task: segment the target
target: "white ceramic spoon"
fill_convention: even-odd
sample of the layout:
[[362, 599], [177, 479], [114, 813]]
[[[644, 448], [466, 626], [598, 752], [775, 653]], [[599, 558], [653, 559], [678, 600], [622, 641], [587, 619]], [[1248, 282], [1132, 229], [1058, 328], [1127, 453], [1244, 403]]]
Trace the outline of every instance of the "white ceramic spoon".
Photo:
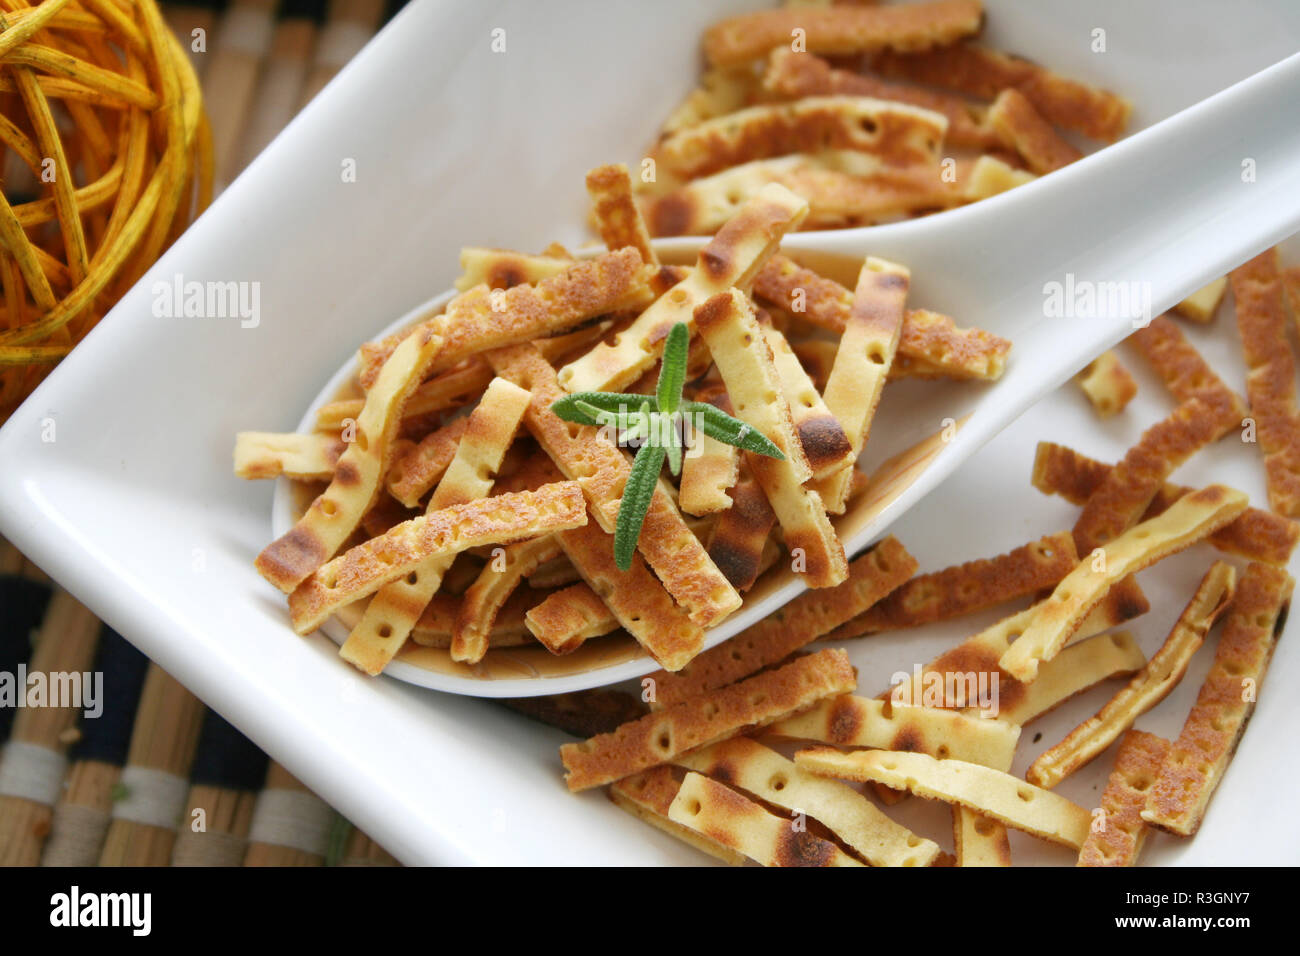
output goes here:
[[[1294, 122], [1294, 104], [1300, 101], [1299, 53], [1182, 112], [1041, 180], [985, 201], [937, 216], [880, 227], [791, 235], [782, 248], [851, 282], [855, 266], [867, 253], [907, 264], [913, 275], [910, 303], [951, 313], [965, 326], [983, 327], [1014, 342], [1007, 372], [996, 385], [935, 387], [933, 382], [891, 385], [865, 456], [868, 472], [884, 459], [919, 445], [926, 448], [865, 518], [841, 529], [847, 553], [858, 554], [994, 435], [1101, 352], [1208, 281], [1300, 229], [1300, 126]], [[493, 697], [565, 692], [640, 676], [656, 668], [646, 655], [574, 657], [572, 670], [552, 669], [542, 678], [524, 654], [501, 651], [475, 670], [426, 654], [420, 662], [396, 660], [385, 673], [416, 684], [457, 693]], [[708, 634], [707, 646], [715, 645], [765, 616], [804, 590], [798, 579], [750, 592], [742, 609]], [[1052, 300], [1047, 291], [1052, 282], [1076, 293], [1122, 282], [1146, 308], [1144, 316], [1096, 304], [1089, 315], [1071, 314], [1067, 304]], [[703, 239], [657, 240], [656, 249], [666, 261], [692, 261]], [[276, 535], [293, 523], [289, 483], [280, 482], [272, 517]], [[334, 396], [353, 370], [342, 369], [319, 395], [300, 427], [309, 430], [317, 407]], [[451, 297], [450, 291], [393, 324], [396, 330]], [[963, 423], [952, 440], [941, 443], [935, 437], [947, 419]], [[324, 629], [337, 641], [346, 637], [346, 628], [332, 620]]]

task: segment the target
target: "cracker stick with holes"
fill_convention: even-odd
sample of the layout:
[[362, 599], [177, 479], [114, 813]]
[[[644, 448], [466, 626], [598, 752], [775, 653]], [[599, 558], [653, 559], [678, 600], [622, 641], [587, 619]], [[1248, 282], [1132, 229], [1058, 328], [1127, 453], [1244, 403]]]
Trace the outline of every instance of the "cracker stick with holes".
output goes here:
[[[682, 511], [695, 516], [724, 512], [733, 506], [733, 501], [729, 492], [739, 479], [739, 448], [717, 440], [697, 429], [691, 437], [692, 447], [683, 458], [678, 503]], [[696, 390], [693, 400], [709, 402], [730, 415], [733, 409], [723, 387]]]
[[1069, 532], [1058, 532], [992, 558], [976, 560], [915, 577], [893, 592], [886, 598], [843, 625], [828, 637], [834, 640], [922, 625], [969, 614], [1053, 586], [1074, 568], [1078, 560]]
[[1227, 276], [1214, 280], [1174, 306], [1172, 311], [1185, 318], [1205, 324], [1213, 320], [1228, 286]]
[[609, 787], [608, 796], [616, 805], [652, 826], [730, 865], [741, 866], [747, 860], [744, 854], [697, 831], [674, 821], [669, 818], [669, 809], [681, 786], [671, 767], [663, 766], [617, 781]]
[[[528, 609], [543, 599], [547, 593], [525, 586], [513, 592], [501, 607], [493, 620], [488, 639], [490, 648], [524, 646], [535, 642], [525, 623], [525, 615]], [[457, 616], [463, 600], [462, 596], [440, 591], [430, 602], [411, 631], [410, 641], [421, 646], [450, 649], [452, 643]]]
[[1100, 417], [1108, 418], [1122, 411], [1137, 394], [1137, 384], [1113, 351], [1106, 351], [1076, 375], [1077, 382]]
[[[1053, 660], [1043, 663], [1035, 680], [1026, 684], [1003, 672], [999, 684], [999, 717], [1023, 726], [1054, 709], [1076, 695], [1106, 680], [1136, 674], [1146, 666], [1147, 659], [1129, 631], [1117, 631], [1109, 634], [1101, 634], [1085, 639], [1074, 638]], [[991, 666], [997, 669], [996, 656]]]
[[1104, 562], [1086, 558], [1058, 584], [1052, 595], [1040, 604], [1032, 621], [999, 661], [1000, 666], [1021, 681], [1033, 681], [1040, 662], [1054, 658], [1090, 611], [1101, 601], [1107, 590], [1131, 574], [1184, 549], [1227, 524], [1246, 509], [1246, 495], [1221, 485], [1212, 485], [1185, 496], [1160, 515], [1132, 527], [1104, 547]]
[[1157, 317], [1148, 325], [1133, 332], [1128, 340], [1160, 377], [1177, 400], [1182, 402], [1204, 394], [1223, 397], [1232, 408], [1232, 415], [1238, 423], [1246, 413], [1245, 401], [1229, 389], [1171, 319], [1163, 315]]
[[[531, 346], [517, 346], [488, 353], [488, 358], [501, 375], [528, 389], [534, 397], [525, 415], [525, 425], [564, 474], [582, 485], [596, 523], [612, 535], [614, 531], [618, 506], [630, 468], [623, 452], [595, 428], [564, 422], [550, 409], [553, 403], [564, 396], [553, 367]], [[672, 597], [700, 627], [713, 626], [740, 606], [741, 597], [711, 561], [707, 552], [682, 519], [670, 497], [661, 487], [655, 493], [644, 521], [638, 545], [641, 554]]]
[[[492, 378], [492, 370], [477, 357], [472, 357], [454, 367], [439, 373], [418, 385], [411, 393], [402, 410], [402, 424], [405, 425], [421, 417], [459, 407], [468, 403], [480, 394]], [[317, 412], [315, 426], [317, 431], [335, 431], [344, 428], [349, 421], [358, 419], [367, 399], [337, 399], [320, 407]]]
[[569, 790], [578, 791], [605, 784], [672, 760], [687, 752], [732, 736], [743, 729], [762, 727], [829, 697], [853, 690], [857, 676], [843, 651], [828, 649], [796, 659], [779, 669], [768, 671], [704, 697], [687, 700], [619, 727], [616, 731], [594, 737], [582, 743], [563, 745], [560, 750]]
[[290, 595], [289, 602], [294, 629], [302, 635], [311, 632], [338, 608], [361, 599], [417, 569], [428, 558], [459, 553], [470, 548], [526, 538], [584, 525], [587, 520], [585, 502], [577, 483], [565, 481], [548, 485], [535, 492], [523, 492], [468, 502], [405, 521], [383, 535], [356, 546], [312, 572]]
[[586, 175], [586, 186], [592, 202], [594, 217], [601, 237], [611, 252], [628, 247], [636, 249], [645, 263], [658, 267], [658, 259], [650, 244], [648, 232], [633, 196], [631, 179], [627, 167], [622, 164], [609, 164], [592, 169]]
[[1052, 124], [1104, 142], [1113, 142], [1125, 130], [1132, 108], [1127, 100], [1113, 93], [1065, 78], [1027, 60], [970, 43], [960, 43], [949, 47], [921, 52], [886, 52], [875, 58], [872, 69], [888, 77], [902, 78], [929, 86], [949, 89], [977, 97], [992, 99], [1004, 90], [1014, 88], [1024, 95], [1045, 120]]
[[[825, 391], [825, 403], [841, 425], [852, 449], [851, 461], [855, 463], [868, 439], [871, 424], [898, 345], [904, 318], [904, 307], [910, 283], [910, 274], [906, 268], [875, 257], [868, 257], [861, 269], [852, 305]], [[814, 484], [828, 512], [839, 515], [844, 512], [853, 469], [847, 464]]]
[[[506, 290], [490, 290], [484, 286], [473, 287], [449, 302], [443, 316], [428, 320], [415, 328], [423, 329], [436, 322], [446, 327], [444, 348], [427, 370], [441, 371], [485, 350], [530, 341], [576, 326], [585, 321], [620, 310], [643, 308], [654, 296], [650, 284], [657, 270], [643, 262], [635, 249], [624, 249], [570, 265], [564, 271], [533, 285], [518, 285]], [[358, 377], [363, 387], [371, 388], [380, 368], [401, 341], [413, 334], [407, 329], [361, 348]]]
[[748, 467], [766, 495], [782, 529], [785, 547], [802, 566], [805, 583], [811, 588], [830, 587], [844, 581], [848, 572], [843, 548], [817, 492], [802, 486], [811, 476], [811, 468], [796, 435], [771, 356], [749, 302], [738, 289], [709, 298], [695, 313], [696, 323], [726, 384], [737, 418], [772, 441], [785, 456], [781, 460], [747, 452]]
[[[736, 67], [707, 69], [700, 78], [699, 85], [673, 110], [660, 128], [660, 135], [671, 133], [722, 115], [734, 112], [750, 104], [754, 95], [757, 79], [750, 64], [742, 64]], [[643, 181], [637, 188], [642, 191], [652, 187]]]
[[655, 707], [668, 707], [712, 692], [783, 660], [832, 629], [841, 620], [878, 601], [912, 574], [917, 562], [893, 536], [888, 536], [872, 549], [849, 564], [849, 578], [835, 588], [806, 591], [722, 644], [704, 652], [677, 674], [654, 674], [656, 685]]
[[675, 763], [689, 770], [726, 782], [733, 787], [752, 794], [769, 805], [795, 813], [803, 813], [827, 827], [872, 866], [927, 866], [938, 856], [939, 847], [890, 819], [865, 797], [849, 786], [807, 773], [776, 752], [748, 738], [738, 737], [680, 756]]
[[509, 544], [490, 559], [462, 597], [452, 630], [451, 646], [453, 659], [477, 664], [490, 645], [490, 635], [499, 614], [524, 578], [544, 562], [559, 556], [561, 552], [558, 540], [552, 536]]
[[1046, 840], [1079, 849], [1088, 835], [1091, 818], [1087, 810], [1052, 792], [1035, 787], [1007, 773], [974, 763], [953, 759], [940, 760], [925, 754], [882, 751], [860, 751], [841, 753], [828, 747], [797, 752], [795, 765], [820, 775], [879, 783], [924, 797], [961, 805], [1004, 824]]
[[[1300, 540], [1300, 524], [1268, 511], [1249, 507], [1237, 518], [1208, 537], [1208, 542], [1221, 551], [1257, 561], [1279, 565], [1286, 565]], [[1046, 494], [1057, 494], [1077, 505], [1083, 505], [1099, 486], [1113, 466], [1096, 461], [1066, 447], [1049, 442], [1040, 442], [1037, 447], [1032, 480], [1034, 487]], [[1166, 482], [1155, 496], [1144, 515], [1144, 520], [1163, 513], [1176, 501], [1194, 489]]]
[[765, 549], [771, 542], [770, 533], [776, 522], [776, 516], [763, 491], [753, 479], [748, 477], [734, 485], [731, 492], [732, 504], [728, 509], [720, 513], [711, 533], [707, 546], [710, 557], [731, 584], [739, 591], [747, 591], [754, 583], [762, 569]]
[[1235, 583], [1235, 569], [1220, 560], [1210, 568], [1159, 650], [1138, 673], [1095, 714], [1076, 727], [1063, 740], [1040, 755], [1028, 769], [1026, 779], [1039, 786], [1050, 789], [1101, 753], [1139, 718], [1166, 697], [1181, 680], [1192, 657], [1202, 644], [1210, 629], [1231, 600]]
[[705, 56], [715, 67], [736, 64], [759, 58], [775, 47], [790, 45], [794, 30], [801, 30], [806, 52], [821, 54], [869, 53], [887, 49], [907, 51], [922, 50], [951, 43], [963, 37], [980, 32], [983, 12], [980, 0], [942, 0], [938, 2], [877, 7], [837, 6], [825, 8], [791, 8], [767, 10], [732, 17], [713, 25], [704, 34]]
[[701, 251], [692, 274], [657, 299], [611, 342], [602, 342], [558, 372], [559, 383], [566, 391], [605, 391], [623, 388], [647, 372], [659, 358], [668, 332], [678, 321], [693, 326], [694, 312], [707, 298], [735, 287], [747, 289], [762, 266], [777, 249], [786, 232], [797, 229], [807, 215], [807, 202], [783, 187], [772, 184], [743, 206]]
[[1300, 411], [1297, 407], [1294, 356], [1287, 336], [1276, 249], [1270, 249], [1233, 271], [1230, 276], [1236, 306], [1237, 322], [1247, 369], [1247, 396], [1257, 427], [1258, 443], [1263, 454], [1270, 506], [1276, 511], [1289, 517], [1300, 517]]
[[1041, 175], [1052, 172], [1081, 158], [1082, 153], [1059, 136], [1024, 94], [1014, 88], [1008, 88], [999, 93], [988, 110], [987, 119], [989, 125], [1009, 148], [1015, 151], [1034, 173]]
[[855, 460], [854, 450], [843, 427], [814, 385], [783, 334], [773, 327], [765, 325], [761, 330], [771, 352], [781, 390], [789, 407], [798, 440], [811, 468], [813, 479], [822, 479], [853, 464]]
[[791, 820], [775, 816], [757, 804], [726, 786], [694, 772], [688, 772], [669, 809], [669, 818], [680, 825], [700, 833], [741, 853], [765, 866], [863, 866], [861, 862], [850, 856], [834, 843], [794, 826]]
[[595, 591], [583, 581], [555, 592], [527, 611], [524, 621], [528, 631], [551, 652], [558, 655], [571, 653], [588, 640], [611, 632], [619, 627], [618, 619]]
[[347, 444], [340, 437], [316, 433], [310, 434], [289, 433], [241, 432], [236, 435], [234, 454], [234, 472], [236, 476], [247, 479], [263, 479], [283, 476], [297, 480], [328, 480], [333, 476], [335, 467]]
[[1170, 747], [1170, 742], [1156, 735], [1136, 730], [1129, 730], [1121, 740], [1113, 769], [1101, 798], [1102, 825], [1091, 830], [1080, 852], [1077, 866], [1135, 866], [1148, 830], [1140, 816], [1146, 801], [1147, 791], [1156, 778]]
[[[486, 497], [490, 493], [496, 474], [514, 437], [531, 396], [528, 392], [499, 377], [491, 382], [475, 410], [471, 414], [456, 453], [430, 499], [426, 514]], [[340, 650], [340, 656], [368, 674], [379, 674], [398, 651], [441, 584], [442, 577], [454, 559], [455, 555], [428, 558], [402, 579], [386, 584], [370, 599], [362, 618], [353, 628]], [[452, 659], [466, 660], [457, 656], [458, 647], [453, 642]]]
[[1253, 562], [1243, 574], [1210, 670], [1177, 739], [1172, 744], [1156, 780], [1148, 792], [1141, 817], [1146, 823], [1179, 835], [1194, 835], [1241, 739], [1277, 643], [1294, 587], [1294, 579], [1284, 570]]
[[410, 443], [403, 448], [395, 450], [394, 457], [385, 480], [389, 493], [404, 505], [411, 508], [417, 507], [421, 498], [442, 478], [454, 458], [468, 423], [468, 417], [459, 417], [432, 431], [417, 443]]
[[954, 849], [958, 867], [1011, 867], [1010, 847], [1006, 827], [998, 821], [961, 806], [953, 806]]
[[533, 285], [565, 271], [574, 264], [574, 259], [556, 256], [530, 255], [512, 250], [471, 247], [463, 247], [460, 254], [461, 276], [455, 281], [455, 288], [461, 292], [466, 292], [478, 285], [486, 285], [490, 289], [509, 289], [519, 285]]

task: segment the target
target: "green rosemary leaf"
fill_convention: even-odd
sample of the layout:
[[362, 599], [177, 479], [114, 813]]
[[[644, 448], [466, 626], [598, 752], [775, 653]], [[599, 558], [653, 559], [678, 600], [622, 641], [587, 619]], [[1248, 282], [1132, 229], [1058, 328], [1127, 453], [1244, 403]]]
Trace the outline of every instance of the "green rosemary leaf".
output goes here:
[[639, 449], [634, 459], [626, 482], [617, 517], [614, 546], [616, 566], [623, 571], [630, 570], [634, 553], [644, 520], [654, 494], [666, 452], [664, 448], [647, 443]]
[[778, 447], [753, 427], [730, 416], [714, 406], [703, 402], [688, 402], [683, 405], [683, 413], [692, 417], [696, 426], [705, 434], [715, 439], [747, 451], [778, 459], [785, 459], [784, 455]]
[[686, 377], [690, 335], [686, 323], [678, 322], [673, 325], [668, 334], [662, 355], [661, 368], [657, 386], [658, 409], [670, 415], [678, 410]]
[[608, 413], [625, 413], [633, 410], [639, 405], [649, 403], [651, 411], [658, 411], [657, 401], [653, 396], [635, 395], [607, 392], [578, 392], [563, 397], [552, 404], [551, 408], [554, 413], [563, 420], [585, 425], [600, 425], [594, 417], [581, 409], [582, 404], [589, 405]]
[[668, 431], [668, 444], [665, 448], [670, 471], [673, 476], [677, 476], [681, 473], [683, 450], [682, 443], [681, 420], [679, 415], [673, 415], [671, 419]]

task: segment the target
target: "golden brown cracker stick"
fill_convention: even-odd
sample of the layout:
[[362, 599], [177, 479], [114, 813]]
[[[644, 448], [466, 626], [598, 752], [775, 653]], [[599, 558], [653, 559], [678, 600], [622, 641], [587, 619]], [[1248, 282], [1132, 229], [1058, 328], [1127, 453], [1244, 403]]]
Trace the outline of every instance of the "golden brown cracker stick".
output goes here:
[[[496, 474], [514, 437], [531, 397], [527, 391], [499, 377], [492, 381], [470, 417], [453, 459], [431, 496], [426, 514], [488, 496]], [[367, 674], [380, 674], [403, 644], [431, 598], [438, 591], [443, 576], [455, 558], [454, 554], [428, 558], [404, 577], [380, 588], [369, 601], [363, 614], [340, 649], [340, 656]], [[457, 660], [457, 647], [453, 642], [452, 657]]]
[[1170, 742], [1156, 735], [1136, 730], [1129, 730], [1121, 740], [1114, 766], [1102, 795], [1100, 823], [1093, 826], [1080, 852], [1077, 866], [1134, 866], [1148, 831], [1140, 815], [1146, 801], [1148, 790], [1156, 778], [1170, 746]]
[[813, 478], [823, 478], [846, 466], [851, 466], [855, 458], [850, 441], [842, 426], [808, 376], [784, 335], [774, 327], [763, 326], [763, 335], [770, 350], [782, 393], [786, 399], [800, 445], [810, 465]]
[[400, 450], [395, 449], [393, 460], [386, 477], [386, 486], [393, 497], [408, 507], [417, 507], [421, 497], [440, 480], [453, 460], [468, 423], [468, 417], [458, 417], [426, 435], [418, 444], [410, 443]]
[[1247, 369], [1247, 395], [1265, 465], [1270, 505], [1274, 510], [1290, 517], [1300, 516], [1300, 412], [1296, 407], [1295, 360], [1287, 337], [1276, 249], [1270, 249], [1232, 272], [1230, 278], [1236, 305], [1237, 322]]
[[581, 576], [563, 552], [558, 557], [539, 566], [537, 570], [527, 576], [528, 584], [535, 588], [552, 589], [583, 581]]
[[[1003, 672], [999, 685], [999, 701], [998, 716], [1023, 726], [1052, 710], [1074, 696], [1105, 680], [1135, 674], [1147, 664], [1145, 656], [1131, 634], [1126, 631], [1117, 631], [1110, 634], [1101, 634], [1084, 640], [1076, 637], [1051, 661], [1043, 663], [1035, 680], [1026, 684]], [[996, 657], [991, 666], [996, 669]]]
[[[412, 391], [402, 410], [402, 427], [418, 423], [422, 417], [465, 405], [479, 396], [492, 378], [492, 370], [479, 358], [472, 358], [423, 382]], [[315, 425], [316, 430], [330, 432], [339, 430], [358, 418], [366, 399], [338, 399], [318, 408]]]
[[737, 737], [682, 756], [676, 761], [679, 765], [752, 794], [770, 806], [813, 818], [825, 826], [872, 866], [928, 866], [939, 855], [939, 847], [931, 841], [918, 836], [885, 815], [860, 793], [848, 786], [807, 773], [776, 752], [748, 738]]
[[[567, 477], [580, 481], [597, 524], [612, 535], [617, 512], [608, 510], [620, 500], [630, 467], [623, 453], [596, 429], [564, 422], [551, 411], [551, 405], [565, 394], [559, 386], [555, 371], [532, 346], [517, 346], [488, 353], [488, 358], [501, 375], [530, 390], [534, 398], [525, 416], [526, 426]], [[663, 488], [656, 491], [645, 518], [637, 548], [671, 595], [700, 627], [713, 626], [737, 608], [742, 600], [689, 529]]]
[[1081, 158], [1083, 153], [1061, 138], [1023, 93], [1013, 87], [999, 93], [988, 110], [987, 119], [990, 127], [997, 132], [1006, 146], [1014, 150], [1034, 173], [1041, 175], [1054, 171]]
[[776, 522], [776, 516], [763, 491], [751, 477], [734, 485], [731, 493], [732, 505], [725, 511], [721, 512], [709, 538], [708, 551], [711, 558], [730, 583], [739, 591], [747, 591], [758, 577], [771, 530]]
[[1294, 587], [1294, 579], [1284, 570], [1253, 562], [1243, 573], [1209, 673], [1177, 739], [1172, 744], [1140, 815], [1144, 822], [1185, 837], [1194, 834], [1229, 763], [1253, 711], [1258, 689], [1268, 668]]
[[940, 49], [917, 53], [884, 53], [874, 59], [873, 68], [884, 75], [953, 90], [969, 95], [991, 99], [1007, 88], [1020, 91], [1048, 122], [1104, 142], [1112, 142], [1123, 133], [1131, 113], [1131, 104], [1121, 96], [1065, 78], [1029, 61], [970, 43], [963, 43]]
[[559, 555], [562, 549], [554, 535], [507, 545], [489, 559], [476, 579], [465, 591], [454, 622], [450, 646], [452, 659], [476, 664], [486, 653], [497, 617], [522, 580], [543, 562]]
[[[514, 591], [500, 608], [493, 621], [489, 633], [489, 647], [515, 647], [534, 643], [534, 639], [524, 623], [527, 610], [541, 601], [549, 592], [534, 589], [526, 585]], [[410, 641], [421, 646], [450, 649], [463, 596], [440, 590], [430, 601], [411, 632]]]
[[1145, 666], [1094, 715], [1077, 726], [1063, 740], [1040, 755], [1028, 769], [1026, 779], [1039, 786], [1050, 789], [1102, 752], [1141, 716], [1165, 698], [1181, 680], [1192, 657], [1231, 599], [1235, 584], [1235, 569], [1221, 561], [1212, 565], [1161, 647]]
[[937, 799], [966, 807], [1011, 827], [1078, 850], [1088, 835], [1091, 817], [1087, 810], [1052, 792], [1035, 787], [1007, 773], [978, 764], [952, 759], [940, 760], [925, 754], [882, 751], [857, 751], [845, 754], [828, 747], [798, 752], [794, 757], [797, 766], [821, 775], [880, 783], [898, 789], [904, 789], [928, 799]]
[[1246, 495], [1221, 485], [1212, 485], [1185, 496], [1160, 515], [1142, 522], [1106, 544], [1103, 551], [1104, 559], [1086, 558], [1061, 581], [1049, 598], [1039, 604], [1039, 609], [1032, 621], [999, 661], [1000, 666], [1021, 681], [1033, 681], [1041, 661], [1053, 659], [1088, 613], [1113, 585], [1135, 572], [1185, 548], [1227, 524], [1246, 509]]
[[[1221, 551], [1253, 560], [1280, 565], [1286, 564], [1300, 539], [1300, 524], [1270, 512], [1249, 507], [1236, 519], [1209, 537], [1208, 542]], [[1048, 494], [1056, 493], [1075, 504], [1083, 504], [1099, 487], [1112, 466], [1096, 461], [1066, 447], [1049, 442], [1040, 442], [1036, 453], [1032, 482], [1037, 489]], [[1156, 494], [1144, 515], [1144, 519], [1160, 514], [1193, 488], [1167, 483]]]
[[670, 766], [652, 769], [616, 782], [609, 787], [609, 797], [616, 805], [649, 824], [730, 865], [737, 866], [743, 865], [747, 858], [740, 852], [669, 818], [669, 809], [681, 786]]
[[722, 740], [745, 728], [761, 727], [812, 705], [826, 697], [850, 691], [856, 685], [856, 676], [843, 651], [828, 649], [798, 659], [778, 669], [765, 672], [701, 698], [687, 700], [579, 744], [565, 744], [560, 753], [567, 771], [566, 782], [574, 792], [603, 784], [670, 761], [689, 751]]
[[646, 226], [633, 196], [631, 179], [626, 164], [609, 164], [594, 168], [587, 173], [586, 183], [599, 233], [610, 252], [630, 247], [637, 250], [644, 262], [653, 266], [659, 266], [658, 259], [650, 243]]
[[830, 639], [837, 640], [883, 631], [913, 627], [961, 616], [1051, 587], [1074, 568], [1078, 560], [1069, 532], [1059, 532], [1028, 543], [996, 557], [972, 561], [915, 577], [880, 602], [845, 624], [830, 635]]
[[572, 259], [558, 256], [531, 255], [513, 250], [476, 247], [463, 247], [460, 253], [461, 275], [454, 284], [457, 291], [466, 292], [481, 284], [491, 289], [509, 289], [519, 285], [533, 285], [563, 272], [574, 264]]
[[[910, 273], [904, 266], [868, 256], [860, 271], [852, 306], [825, 391], [826, 405], [841, 424], [852, 450], [852, 461], [856, 461], [869, 438], [870, 426], [896, 352], [904, 320], [904, 307], [910, 284]], [[815, 484], [829, 514], [844, 513], [852, 469], [846, 466]]]
[[418, 332], [401, 341], [380, 369], [355, 423], [355, 436], [338, 460], [328, 489], [313, 501], [291, 530], [274, 541], [259, 554], [254, 565], [267, 580], [284, 592], [291, 592], [337, 552], [375, 501], [391, 455], [391, 448], [405, 400], [444, 346], [444, 324], [435, 319]]
[[807, 214], [807, 202], [783, 187], [773, 184], [745, 203], [701, 251], [692, 274], [656, 300], [613, 340], [596, 345], [585, 355], [559, 370], [559, 382], [567, 392], [620, 389], [637, 379], [657, 361], [670, 328], [679, 321], [693, 324], [694, 310], [709, 297], [736, 287], [747, 290], [760, 268], [776, 250], [785, 233], [797, 228]]
[[548, 485], [536, 492], [521, 492], [457, 505], [403, 522], [381, 537], [365, 541], [317, 569], [290, 596], [290, 611], [296, 632], [305, 634], [319, 626], [329, 615], [343, 605], [362, 598], [418, 568], [423, 561], [436, 555], [453, 554], [474, 547], [535, 536], [583, 525], [587, 519], [585, 503], [577, 483], [567, 481]]
[[297, 480], [328, 480], [333, 476], [336, 463], [346, 447], [346, 443], [336, 436], [318, 434], [241, 432], [236, 435], [234, 454], [234, 472], [236, 476], [247, 479], [263, 479], [283, 476]]
[[[643, 307], [653, 298], [650, 283], [657, 270], [643, 263], [637, 251], [625, 249], [570, 264], [565, 271], [532, 285], [520, 285], [504, 290], [490, 290], [484, 286], [473, 287], [449, 302], [445, 310], [446, 344], [430, 371], [448, 368], [479, 352], [522, 342], [528, 342], [612, 312]], [[386, 357], [410, 332], [406, 330], [362, 347], [358, 376], [363, 387], [369, 388]], [[437, 318], [421, 323], [418, 329], [426, 326]]]
[[945, 45], [981, 30], [983, 12], [980, 0], [942, 0], [938, 2], [897, 6], [806, 8], [766, 10], [729, 18], [713, 25], [704, 34], [704, 52], [710, 64], [723, 66], [741, 63], [761, 57], [774, 48], [791, 44], [792, 37], [801, 38], [806, 52], [821, 54], [840, 54], [873, 52], [885, 49], [912, 51]]
[[1172, 310], [1181, 316], [1204, 324], [1213, 320], [1222, 301], [1228, 285], [1227, 276], [1214, 280], [1174, 306]]
[[786, 45], [772, 50], [762, 84], [763, 92], [771, 97], [786, 100], [832, 95], [869, 97], [905, 103], [942, 114], [948, 119], [945, 146], [982, 149], [996, 146], [1001, 140], [982, 123], [983, 108], [959, 96], [934, 91], [908, 84], [893, 83], [849, 70], [833, 68], [825, 59], [809, 53], [796, 53]]
[[1233, 413], [1238, 422], [1247, 413], [1244, 401], [1229, 389], [1182, 333], [1175, 323], [1166, 316], [1158, 316], [1148, 325], [1135, 331], [1128, 340], [1158, 374], [1174, 397], [1181, 402], [1200, 395], [1225, 396], [1234, 409]]
[[655, 673], [655, 697], [651, 706], [663, 708], [710, 693], [782, 660], [835, 627], [837, 623], [880, 600], [915, 571], [916, 561], [897, 540], [891, 535], [849, 564], [849, 579], [834, 588], [807, 591], [727, 641], [699, 655], [691, 664], [677, 674]]
[[671, 112], [661, 128], [661, 135], [668, 134], [722, 115], [735, 112], [750, 104], [757, 85], [757, 79], [751, 64], [743, 64], [736, 67], [710, 69], [704, 72], [697, 87]]
[[953, 806], [954, 848], [958, 867], [1011, 867], [1010, 847], [1006, 827], [998, 821], [961, 806]]
[[1114, 351], [1106, 351], [1086, 366], [1076, 377], [1077, 382], [1100, 417], [1108, 418], [1123, 410], [1137, 393], [1137, 385], [1131, 374], [1120, 362]]
[[669, 809], [671, 820], [736, 850], [766, 866], [863, 866], [835, 844], [796, 826], [798, 813], [793, 820], [784, 820], [720, 783], [693, 772], [688, 772]]
[[567, 654], [575, 650], [588, 639], [609, 633], [619, 627], [617, 618], [599, 596], [584, 581], [552, 593], [526, 613], [525, 620], [528, 631], [553, 654]]
[[[724, 512], [732, 507], [733, 501], [729, 492], [739, 479], [739, 449], [697, 431], [691, 437], [692, 446], [683, 459], [678, 498], [679, 507], [686, 513], [696, 516]], [[724, 389], [720, 386], [714, 389], [698, 389], [694, 395], [694, 400], [710, 402], [729, 414], [732, 407]]]
[[992, 155], [983, 155], [976, 160], [966, 177], [964, 192], [964, 197], [967, 202], [975, 202], [1001, 193], [1033, 181], [1037, 176], [1029, 171], [1017, 168]]

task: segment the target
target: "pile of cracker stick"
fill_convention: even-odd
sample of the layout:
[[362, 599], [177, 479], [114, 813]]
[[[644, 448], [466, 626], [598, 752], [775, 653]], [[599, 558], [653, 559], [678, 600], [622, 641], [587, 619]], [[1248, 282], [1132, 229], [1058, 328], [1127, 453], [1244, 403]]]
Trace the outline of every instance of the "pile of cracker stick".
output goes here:
[[806, 197], [811, 205], [803, 230], [863, 226], [920, 215], [984, 199], [1058, 169], [1083, 155], [1078, 144], [1114, 142], [1126, 129], [1132, 106], [1121, 96], [1060, 75], [1028, 60], [993, 49], [979, 42], [985, 18], [980, 0], [936, 0], [924, 3], [794, 3], [729, 18], [711, 26], [703, 35], [704, 72], [698, 85], [668, 117], [642, 163], [638, 194], [652, 235], [712, 234], [743, 203], [769, 183], [779, 183]]

